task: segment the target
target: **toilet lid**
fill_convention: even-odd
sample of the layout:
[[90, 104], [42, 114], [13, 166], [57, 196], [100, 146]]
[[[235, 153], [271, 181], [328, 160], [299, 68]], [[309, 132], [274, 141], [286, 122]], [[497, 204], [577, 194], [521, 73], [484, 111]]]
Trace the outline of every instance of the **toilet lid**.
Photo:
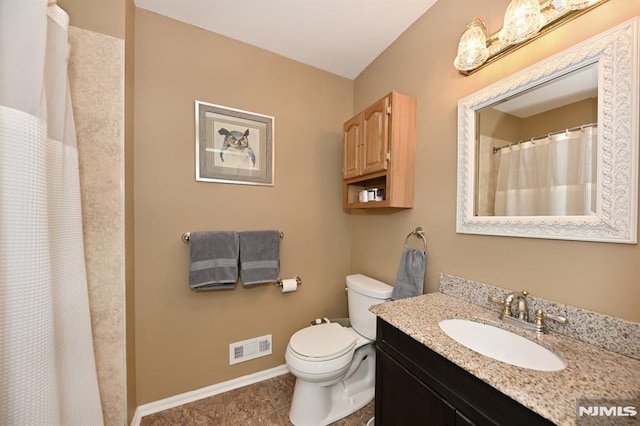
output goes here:
[[298, 331], [291, 336], [289, 344], [292, 350], [301, 355], [307, 357], [321, 358], [336, 357], [342, 355], [352, 349], [355, 344], [356, 338], [344, 328], [336, 323], [327, 323], [319, 325], [310, 326]]

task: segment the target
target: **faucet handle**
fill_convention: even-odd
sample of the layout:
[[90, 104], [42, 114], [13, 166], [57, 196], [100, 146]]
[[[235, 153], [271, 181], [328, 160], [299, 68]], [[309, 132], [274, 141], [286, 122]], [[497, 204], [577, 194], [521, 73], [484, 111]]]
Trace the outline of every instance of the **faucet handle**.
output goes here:
[[567, 318], [551, 314], [545, 313], [541, 309], [535, 310], [535, 317], [534, 324], [540, 332], [547, 333], [547, 326], [544, 319], [549, 319], [563, 324], [568, 322]]
[[563, 324], [567, 323], [568, 321], [568, 319], [564, 317], [546, 313], [543, 312], [544, 317], [560, 323]]
[[489, 295], [488, 297], [488, 301], [494, 303], [498, 304], [503, 305], [504, 301], [504, 299], [499, 297]]
[[501, 307], [501, 312], [500, 316], [502, 317], [504, 315], [510, 316], [511, 315], [511, 311], [510, 307], [506, 302], [506, 298], [502, 298], [494, 296], [489, 295], [488, 298], [489, 302], [495, 303], [500, 305]]

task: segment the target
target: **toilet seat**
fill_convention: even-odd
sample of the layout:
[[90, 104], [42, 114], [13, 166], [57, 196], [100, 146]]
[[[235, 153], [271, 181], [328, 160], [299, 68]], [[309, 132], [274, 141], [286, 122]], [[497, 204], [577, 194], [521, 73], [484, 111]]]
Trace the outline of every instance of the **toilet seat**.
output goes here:
[[289, 342], [289, 347], [296, 355], [305, 360], [310, 361], [316, 361], [320, 362], [341, 357], [353, 350], [356, 344], [356, 337], [346, 329], [337, 323], [325, 323], [325, 324], [310, 326], [302, 329], [292, 335]]

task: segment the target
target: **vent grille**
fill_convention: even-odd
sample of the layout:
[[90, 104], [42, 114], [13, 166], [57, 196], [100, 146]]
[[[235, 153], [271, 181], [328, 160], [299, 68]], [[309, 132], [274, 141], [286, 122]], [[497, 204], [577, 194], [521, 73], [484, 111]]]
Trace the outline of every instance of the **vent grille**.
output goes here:
[[238, 342], [232, 343], [229, 346], [230, 365], [268, 355], [272, 354], [272, 335], [266, 335], [259, 337]]

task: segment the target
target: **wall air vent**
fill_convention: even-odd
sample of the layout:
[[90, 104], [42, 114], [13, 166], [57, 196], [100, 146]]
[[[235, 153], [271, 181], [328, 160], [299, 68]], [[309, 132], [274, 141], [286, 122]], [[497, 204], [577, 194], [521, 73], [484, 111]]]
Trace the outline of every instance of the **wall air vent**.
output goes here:
[[230, 365], [268, 355], [272, 354], [272, 335], [267, 335], [233, 343], [229, 344], [229, 359]]

